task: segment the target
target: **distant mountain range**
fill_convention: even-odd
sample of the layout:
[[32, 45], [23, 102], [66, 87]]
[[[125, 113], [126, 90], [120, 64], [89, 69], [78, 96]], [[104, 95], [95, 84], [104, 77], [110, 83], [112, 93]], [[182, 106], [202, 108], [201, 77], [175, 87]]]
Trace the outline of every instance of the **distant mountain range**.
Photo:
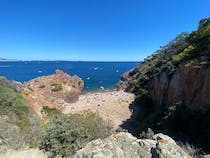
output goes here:
[[4, 61], [9, 59], [1, 58], [0, 57], [0, 61]]
[[0, 58], [0, 62], [9, 61], [16, 61], [18, 60], [12, 59]]

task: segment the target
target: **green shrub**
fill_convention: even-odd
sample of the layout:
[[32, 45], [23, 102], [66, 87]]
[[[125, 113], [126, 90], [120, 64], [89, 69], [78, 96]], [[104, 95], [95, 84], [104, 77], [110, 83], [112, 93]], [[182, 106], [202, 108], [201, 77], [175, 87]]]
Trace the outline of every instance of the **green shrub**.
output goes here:
[[16, 91], [16, 87], [19, 86], [16, 82], [9, 81], [3, 78], [0, 78], [0, 138], [1, 138], [8, 149], [18, 149], [23, 147], [26, 145], [30, 147], [33, 147], [39, 144], [40, 135], [41, 135], [40, 123], [38, 119], [33, 115], [28, 106], [25, 102], [22, 96]]
[[57, 156], [65, 157], [69, 156], [75, 152], [77, 150], [81, 148], [88, 142], [94, 139], [108, 137], [112, 132], [112, 125], [106, 122], [104, 122], [102, 118], [96, 113], [94, 113], [89, 111], [85, 111], [79, 114], [63, 115], [65, 114], [58, 115], [47, 124], [45, 128], [45, 131], [40, 148], [51, 153], [49, 157], [53, 158]]
[[194, 48], [192, 45], [189, 45], [188, 47], [184, 49], [185, 50], [177, 55], [173, 56], [173, 60], [177, 62], [180, 62], [190, 57], [192, 52], [193, 52]]
[[61, 84], [52, 84], [51, 86], [51, 90], [55, 92], [58, 91], [62, 90], [63, 89]]
[[56, 116], [56, 115], [60, 115], [61, 113], [59, 109], [54, 108], [50, 108], [46, 106], [43, 106], [41, 110], [42, 115], [44, 116], [45, 114], [46, 118], [52, 118]]
[[190, 61], [185, 64], [185, 67], [195, 66], [199, 66], [208, 64], [208, 61], [202, 61], [198, 59], [194, 59]]

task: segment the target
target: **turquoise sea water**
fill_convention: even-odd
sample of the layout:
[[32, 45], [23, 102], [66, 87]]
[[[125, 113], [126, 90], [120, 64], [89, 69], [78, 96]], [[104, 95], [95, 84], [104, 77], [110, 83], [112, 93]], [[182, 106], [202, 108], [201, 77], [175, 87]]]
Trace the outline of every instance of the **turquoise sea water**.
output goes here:
[[97, 90], [102, 86], [106, 88], [107, 89], [112, 89], [118, 81], [120, 79], [120, 75], [132, 68], [138, 65], [139, 62], [81, 62], [61, 61], [20, 61], [16, 62], [0, 62], [0, 76], [4, 76], [8, 79], [23, 82], [30, 80], [37, 77], [45, 75], [49, 75], [55, 72], [56, 69], [59, 69], [71, 75], [77, 75], [83, 79], [85, 83], [84, 91], [93, 91]]

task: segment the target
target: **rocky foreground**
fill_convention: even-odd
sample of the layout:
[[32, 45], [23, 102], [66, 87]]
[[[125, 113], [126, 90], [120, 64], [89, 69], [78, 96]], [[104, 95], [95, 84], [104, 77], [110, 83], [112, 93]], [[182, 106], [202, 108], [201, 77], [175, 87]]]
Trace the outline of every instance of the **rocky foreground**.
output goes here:
[[[93, 141], [89, 143], [82, 149], [76, 152], [72, 157], [75, 158], [191, 158], [191, 156], [186, 153], [182, 148], [178, 146], [174, 140], [168, 136], [160, 133], [155, 135], [150, 139], [138, 139], [129, 133], [121, 132], [104, 139], [98, 139]], [[28, 149], [30, 150], [11, 152], [3, 154], [0, 154], [1, 157], [8, 158], [16, 157], [17, 158], [24, 158], [28, 157], [39, 158], [47, 158], [47, 155], [41, 152], [36, 149]]]
[[37, 149], [29, 149], [27, 150], [23, 150], [13, 151], [9, 151], [6, 153], [0, 153], [0, 157], [3, 158], [47, 158], [47, 155], [45, 154], [41, 151]]
[[183, 150], [179, 147], [173, 139], [166, 135], [160, 133], [153, 136], [152, 139], [138, 139], [134, 137], [129, 133], [120, 132], [107, 138], [103, 140], [99, 139], [93, 141], [89, 143], [82, 149], [77, 152], [73, 157], [74, 158], [128, 158], [190, 158], [191, 156], [189, 155]]

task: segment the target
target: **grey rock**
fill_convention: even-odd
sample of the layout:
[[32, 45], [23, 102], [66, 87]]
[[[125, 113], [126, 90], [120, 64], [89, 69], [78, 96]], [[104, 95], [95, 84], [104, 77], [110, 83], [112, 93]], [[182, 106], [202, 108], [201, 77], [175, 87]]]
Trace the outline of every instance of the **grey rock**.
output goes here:
[[176, 143], [173, 139], [168, 136], [161, 133], [159, 133], [153, 136], [153, 140], [159, 141], [163, 140], [167, 141], [167, 142], [172, 144], [176, 144]]
[[190, 158], [190, 156], [177, 145], [173, 139], [167, 136], [160, 133], [160, 134], [155, 135], [153, 140], [151, 139], [138, 139], [132, 136], [130, 133], [121, 132], [104, 139], [98, 139], [93, 141], [89, 143], [82, 149], [76, 152], [77, 153], [71, 157], [76, 158]]
[[206, 155], [204, 155], [203, 158], [210, 158], [210, 154]]

